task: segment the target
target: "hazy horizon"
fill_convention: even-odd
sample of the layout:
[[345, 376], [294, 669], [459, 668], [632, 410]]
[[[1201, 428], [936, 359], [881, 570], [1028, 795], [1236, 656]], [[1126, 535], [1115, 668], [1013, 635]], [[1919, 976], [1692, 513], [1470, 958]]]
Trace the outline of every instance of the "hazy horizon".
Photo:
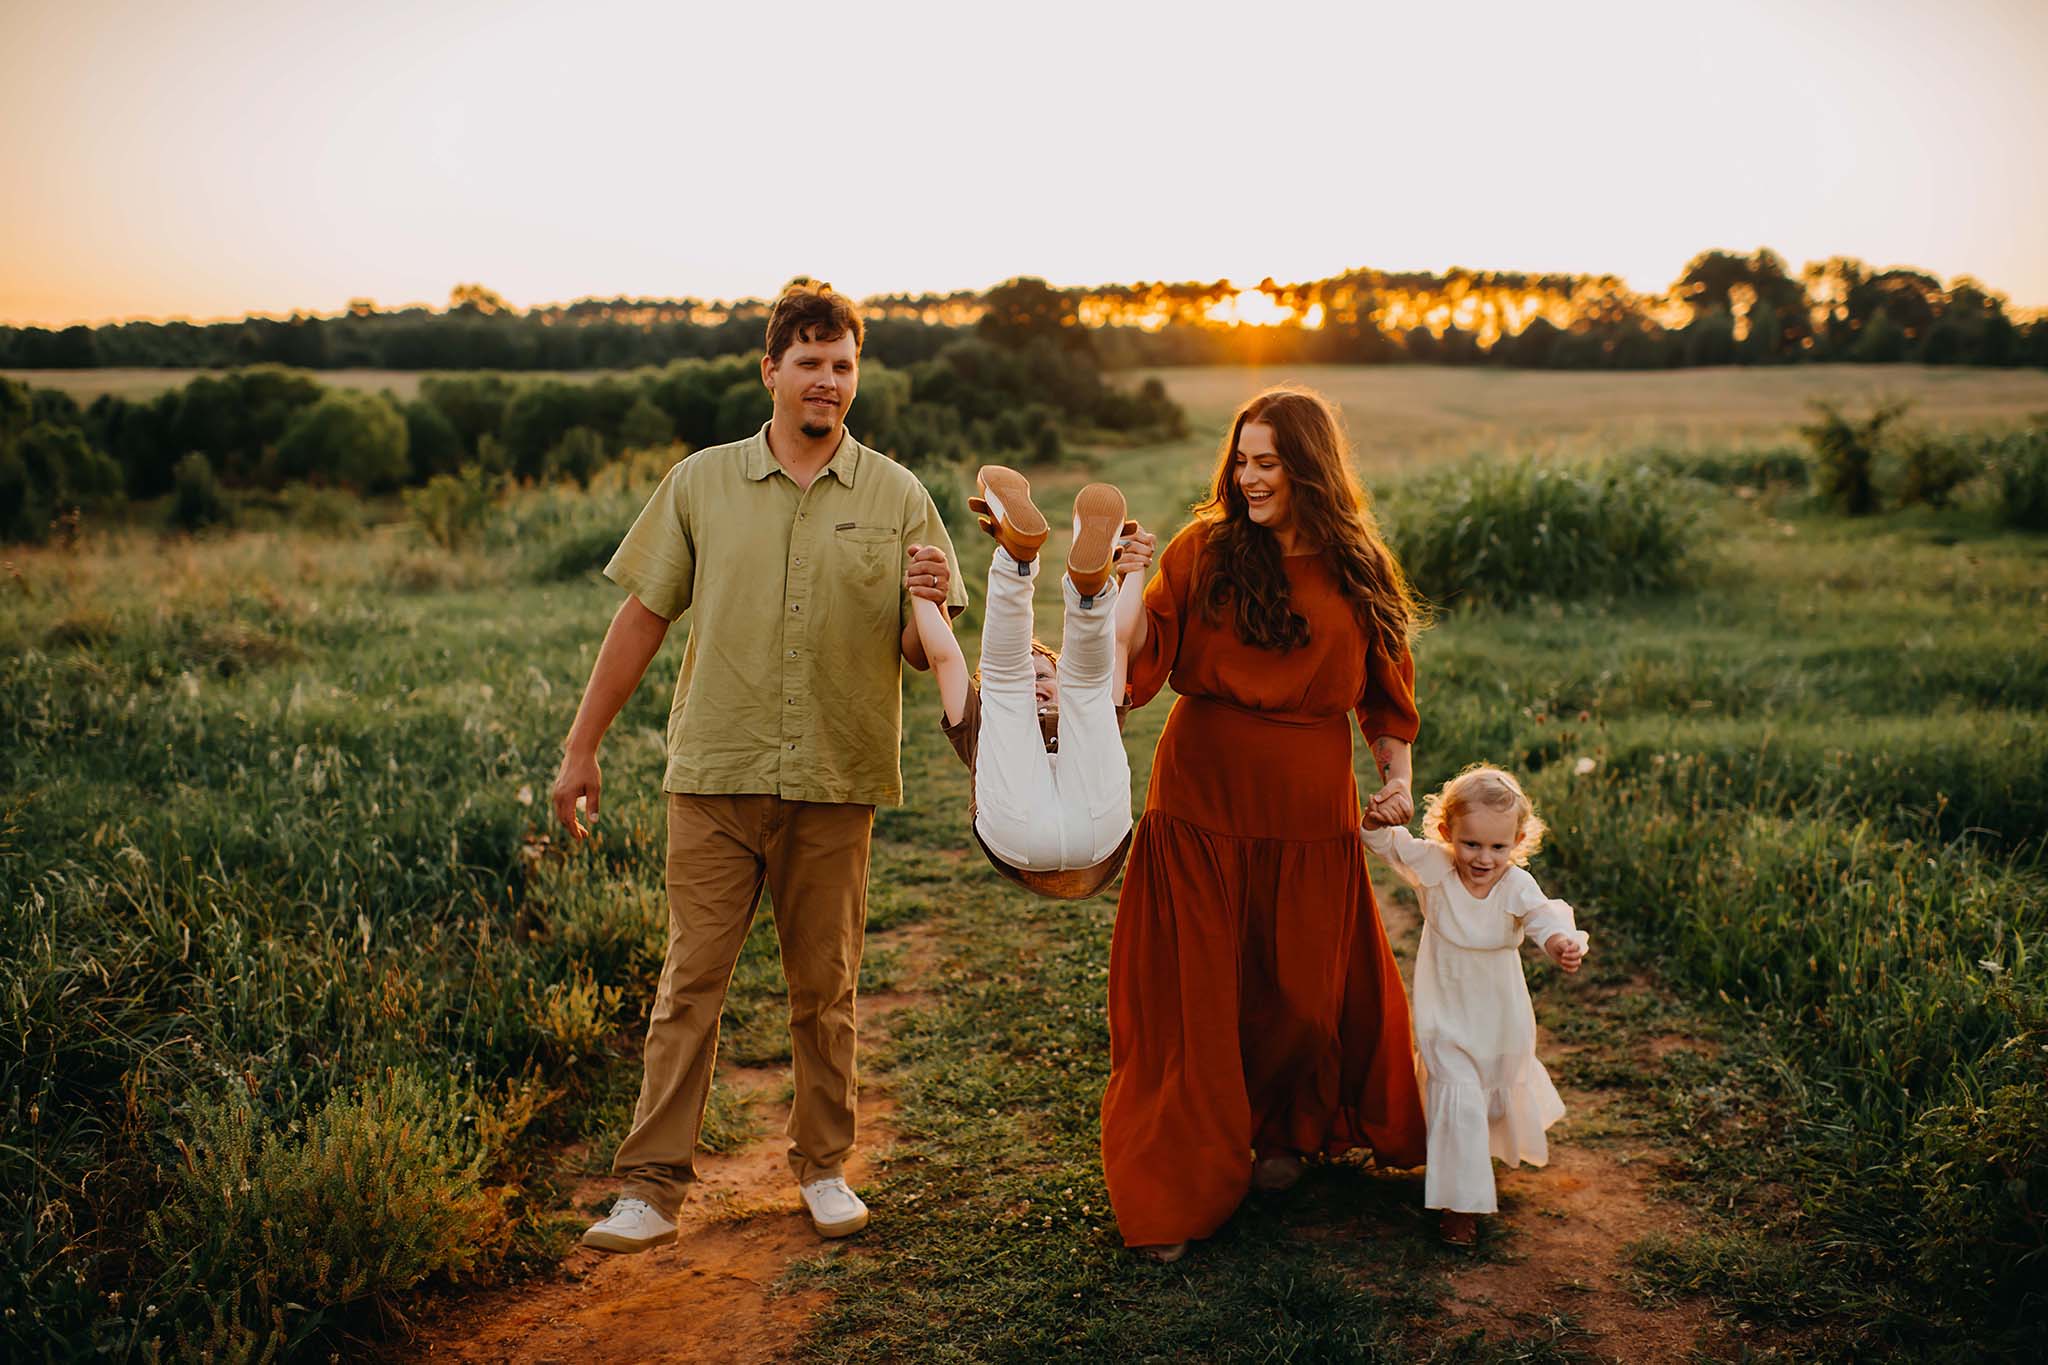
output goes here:
[[912, 0], [849, 14], [807, 2], [780, 7], [772, 34], [748, 16], [613, 1], [564, 19], [550, 6], [460, 4], [423, 11], [379, 0], [342, 12], [301, 0], [133, 10], [109, 0], [17, 0], [0, 22], [0, 116], [27, 135], [0, 145], [0, 178], [15, 209], [0, 224], [0, 318], [18, 326], [340, 313], [352, 298], [441, 308], [455, 283], [481, 282], [521, 309], [585, 298], [759, 298], [806, 272], [857, 296], [980, 290], [1019, 274], [1072, 286], [1164, 280], [1305, 281], [1357, 269], [1610, 274], [1657, 295], [1703, 250], [1773, 248], [1793, 267], [1837, 255], [1979, 281], [2023, 312], [2048, 307], [2048, 177], [2033, 134], [2048, 123], [2048, 7], [2021, 0], [1970, 0], [1934, 11], [1895, 0], [1648, 7], [1592, 0], [1537, 11], [1492, 0], [1436, 9], [1276, 0], [1251, 27], [1219, 8], [1046, 3], [1024, 21]]

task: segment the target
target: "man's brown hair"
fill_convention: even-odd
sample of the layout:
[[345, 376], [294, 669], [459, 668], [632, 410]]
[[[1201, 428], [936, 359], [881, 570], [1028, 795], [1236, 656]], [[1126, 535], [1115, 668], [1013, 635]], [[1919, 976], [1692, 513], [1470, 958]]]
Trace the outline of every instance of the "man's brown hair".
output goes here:
[[828, 283], [799, 276], [787, 284], [770, 309], [766, 337], [766, 352], [768, 360], [778, 363], [790, 346], [798, 342], [831, 342], [850, 332], [858, 355], [864, 340], [864, 326], [852, 300], [832, 290]]

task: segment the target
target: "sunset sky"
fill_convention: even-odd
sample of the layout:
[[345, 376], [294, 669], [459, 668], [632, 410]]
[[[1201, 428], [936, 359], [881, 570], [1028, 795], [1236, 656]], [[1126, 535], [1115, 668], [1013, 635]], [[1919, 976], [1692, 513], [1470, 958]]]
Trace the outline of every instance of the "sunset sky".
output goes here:
[[351, 297], [442, 305], [457, 281], [483, 282], [520, 306], [594, 295], [730, 297], [771, 293], [793, 273], [817, 274], [852, 294], [981, 288], [1020, 273], [1072, 284], [1159, 279], [1308, 280], [1352, 267], [1612, 272], [1660, 291], [1698, 249], [1774, 247], [1794, 266], [1835, 253], [1977, 277], [2024, 309], [2048, 303], [2048, 3], [2032, 0], [1391, 4], [944, 4], [298, 3], [0, 0], [0, 322], [54, 324], [122, 318], [339, 311]]

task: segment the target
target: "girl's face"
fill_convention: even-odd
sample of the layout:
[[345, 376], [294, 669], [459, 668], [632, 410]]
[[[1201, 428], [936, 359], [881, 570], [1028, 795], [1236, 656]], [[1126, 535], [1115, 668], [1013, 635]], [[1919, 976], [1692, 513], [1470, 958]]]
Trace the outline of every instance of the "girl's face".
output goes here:
[[1453, 862], [1461, 883], [1476, 896], [1486, 896], [1512, 863], [1510, 855], [1520, 833], [1517, 813], [1513, 810], [1494, 810], [1481, 806], [1467, 807], [1450, 821], [1448, 830]]
[[1246, 500], [1251, 521], [1277, 534], [1285, 533], [1292, 525], [1289, 481], [1274, 440], [1273, 428], [1265, 422], [1249, 421], [1241, 426], [1235, 455], [1234, 476]]

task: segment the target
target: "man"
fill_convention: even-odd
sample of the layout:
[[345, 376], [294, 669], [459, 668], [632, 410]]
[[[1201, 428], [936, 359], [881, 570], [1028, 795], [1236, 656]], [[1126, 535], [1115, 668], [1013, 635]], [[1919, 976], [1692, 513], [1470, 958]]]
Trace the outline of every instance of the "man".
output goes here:
[[928, 667], [909, 605], [911, 593], [959, 610], [967, 599], [950, 574], [951, 542], [928, 493], [911, 473], [848, 435], [844, 420], [856, 394], [863, 324], [847, 298], [800, 278], [772, 306], [761, 375], [773, 398], [773, 418], [750, 439], [696, 452], [669, 471], [605, 570], [630, 595], [612, 620], [570, 733], [552, 797], [556, 816], [580, 839], [579, 803], [595, 818], [601, 790], [596, 748], [678, 616], [690, 609], [691, 626], [666, 732], [668, 950], [650, 1020], [635, 1124], [614, 1158], [622, 1192], [609, 1216], [586, 1231], [584, 1245], [627, 1253], [674, 1241], [713, 1074], [720, 1009], [763, 885], [770, 892], [789, 992], [794, 1080], [788, 1159], [815, 1227], [827, 1238], [859, 1232], [869, 1213], [842, 1176], [855, 1136], [855, 988], [864, 928], [870, 833], [876, 804], [900, 801], [900, 663]]

